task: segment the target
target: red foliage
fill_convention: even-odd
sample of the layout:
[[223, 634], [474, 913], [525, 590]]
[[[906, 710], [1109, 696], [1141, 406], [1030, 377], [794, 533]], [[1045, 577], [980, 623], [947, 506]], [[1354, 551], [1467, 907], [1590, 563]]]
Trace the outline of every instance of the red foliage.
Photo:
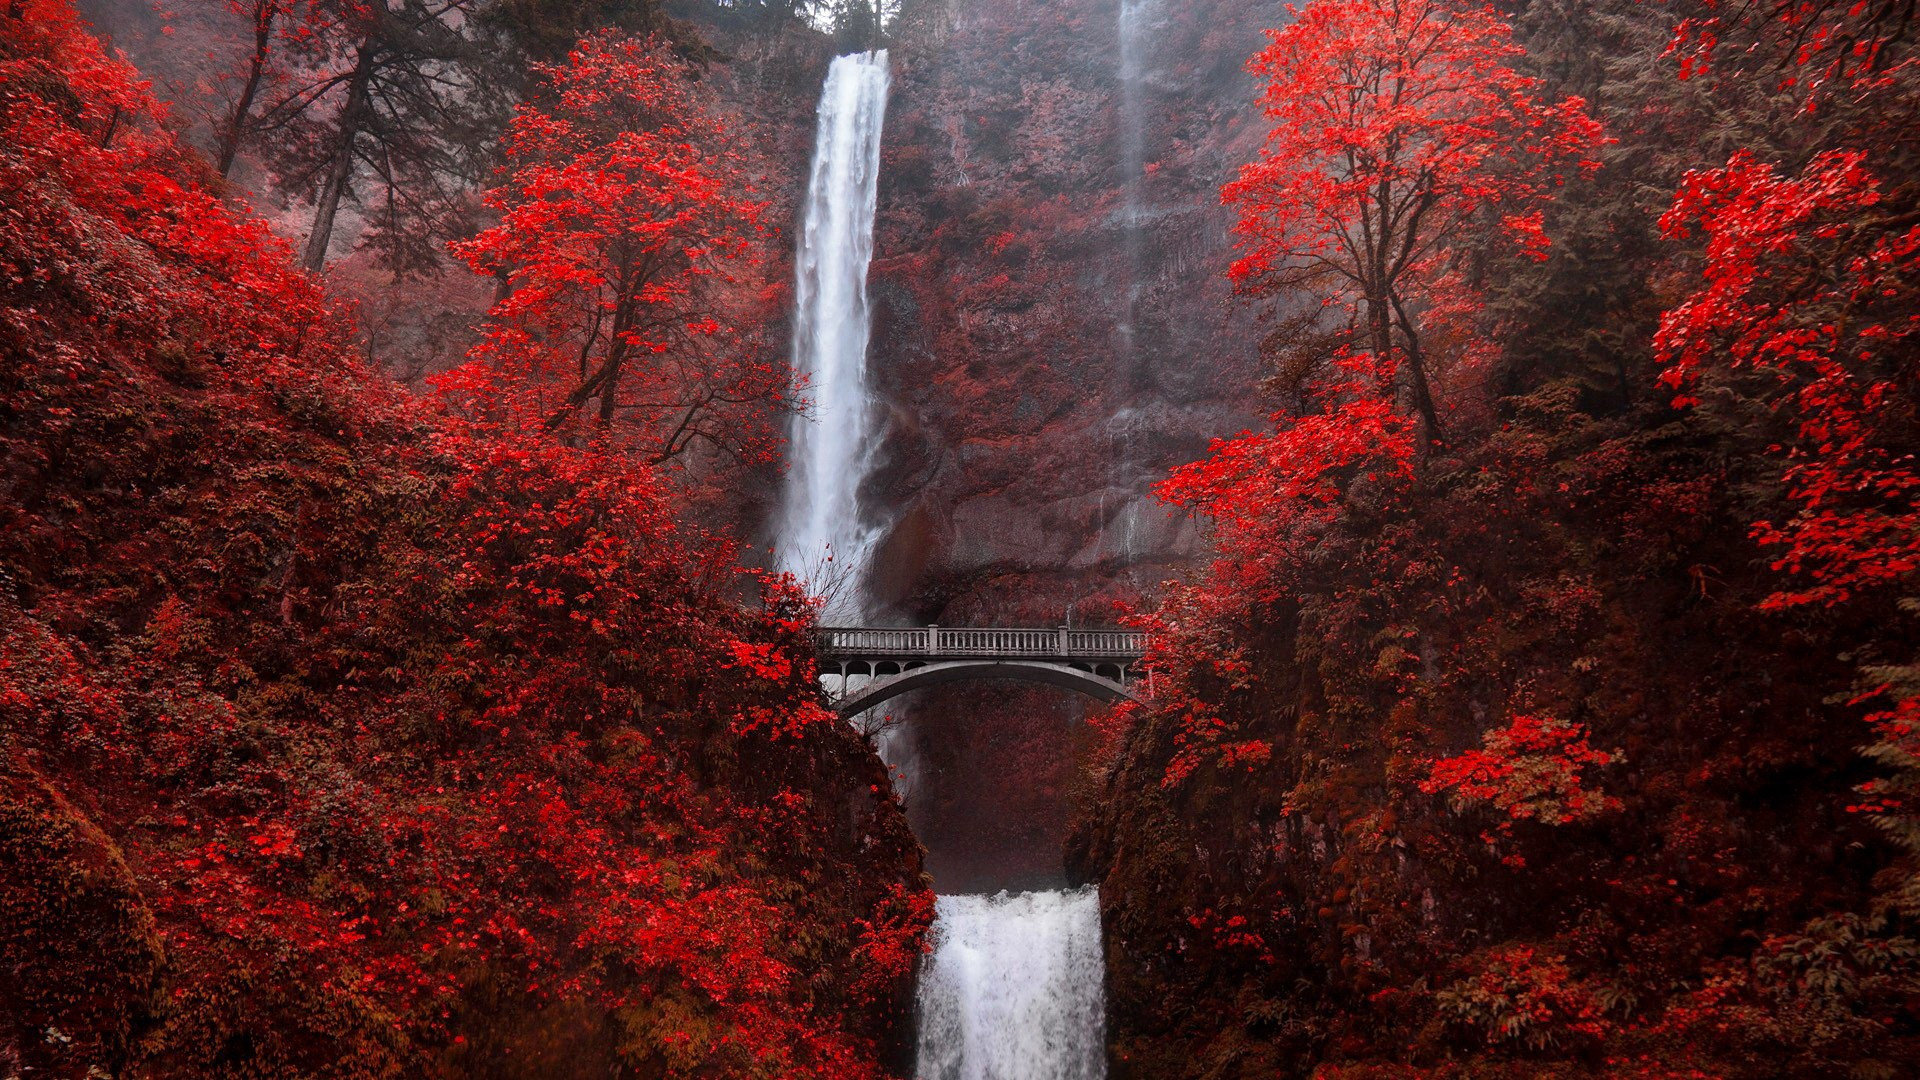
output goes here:
[[1267, 82], [1261, 102], [1275, 126], [1262, 156], [1223, 189], [1223, 199], [1241, 205], [1244, 255], [1231, 271], [1237, 279], [1259, 278], [1300, 260], [1339, 275], [1356, 288], [1366, 287], [1380, 257], [1391, 261], [1384, 272], [1423, 267], [1461, 226], [1488, 211], [1527, 250], [1545, 247], [1538, 210], [1574, 169], [1595, 167], [1586, 157], [1599, 139], [1599, 129], [1577, 98], [1546, 106], [1534, 100], [1537, 83], [1511, 66], [1522, 50], [1512, 42], [1510, 29], [1491, 8], [1436, 0], [1402, 3], [1346, 0], [1310, 4], [1284, 29], [1269, 31], [1270, 43], [1248, 66]]
[[1146, 624], [1156, 631], [1150, 664], [1165, 676], [1161, 701], [1182, 715], [1181, 751], [1168, 768], [1164, 782], [1175, 785], [1213, 755], [1225, 766], [1264, 761], [1264, 748], [1232, 738], [1232, 727], [1201, 702], [1194, 680], [1235, 683], [1241, 652], [1233, 637], [1246, 618], [1289, 597], [1323, 532], [1340, 516], [1356, 488], [1369, 502], [1392, 503], [1412, 480], [1413, 442], [1409, 422], [1392, 408], [1386, 393], [1393, 367], [1362, 353], [1337, 357], [1332, 378], [1318, 392], [1321, 411], [1296, 418], [1276, 416], [1277, 431], [1215, 441], [1210, 457], [1178, 469], [1159, 489], [1162, 497], [1208, 518], [1218, 554], [1202, 584], [1169, 592]]
[[1563, 957], [1545, 953], [1531, 946], [1516, 945], [1493, 948], [1477, 959], [1479, 970], [1471, 977], [1454, 984], [1436, 996], [1443, 1015], [1472, 1028], [1489, 1044], [1518, 1043], [1538, 1050], [1573, 1037], [1587, 1039], [1605, 1034], [1609, 1028], [1604, 1009], [1591, 990], [1574, 976]]
[[1774, 594], [1766, 605], [1834, 604], [1908, 578], [1920, 564], [1920, 472], [1909, 453], [1917, 414], [1907, 369], [1920, 336], [1920, 226], [1904, 226], [1874, 214], [1882, 192], [1859, 152], [1824, 152], [1791, 179], [1742, 150], [1722, 168], [1690, 173], [1661, 225], [1675, 239], [1703, 233], [1706, 243], [1703, 285], [1664, 316], [1656, 345], [1677, 406], [1699, 405], [1700, 381], [1727, 371], [1752, 371], [1766, 378], [1757, 392], [1793, 423], [1792, 436], [1776, 448], [1789, 462], [1783, 479], [1798, 511], [1789, 519], [1758, 523], [1754, 534], [1765, 544], [1784, 549], [1773, 564], [1803, 584]]
[[1532, 820], [1547, 824], [1565, 824], [1586, 820], [1621, 806], [1618, 799], [1598, 794], [1583, 784], [1585, 770], [1618, 762], [1620, 755], [1591, 748], [1581, 727], [1549, 718], [1519, 715], [1505, 728], [1486, 732], [1483, 748], [1433, 762], [1428, 777], [1418, 785], [1427, 794], [1445, 791], [1462, 807], [1485, 801], [1503, 816], [1498, 829], [1508, 831], [1514, 821]]
[[1535, 101], [1537, 84], [1512, 66], [1522, 51], [1511, 39], [1511, 30], [1492, 8], [1449, 0], [1324, 0], [1306, 6], [1248, 65], [1266, 83], [1261, 101], [1274, 126], [1262, 155], [1222, 190], [1222, 199], [1239, 207], [1242, 256], [1230, 271], [1237, 282], [1255, 288], [1303, 287], [1365, 305], [1365, 345], [1374, 355], [1404, 363], [1413, 405], [1432, 426], [1438, 417], [1413, 312], [1436, 297], [1448, 246], [1475, 220], [1497, 224], [1523, 252], [1543, 259], [1547, 245], [1540, 210], [1573, 171], [1598, 167], [1588, 156], [1600, 139], [1599, 127], [1576, 97], [1551, 105]]
[[1391, 367], [1366, 354], [1342, 356], [1336, 360], [1337, 379], [1318, 391], [1324, 411], [1294, 418], [1275, 416], [1278, 431], [1215, 441], [1210, 457], [1176, 470], [1160, 488], [1161, 497], [1205, 516], [1211, 521], [1220, 558], [1213, 567], [1222, 587], [1241, 584], [1250, 590], [1241, 603], [1273, 603], [1284, 597], [1298, 565], [1318, 533], [1335, 518], [1348, 491], [1356, 484], [1390, 493], [1410, 479], [1412, 448], [1407, 422], [1392, 409], [1382, 390], [1391, 379]]
[[[1679, 20], [1666, 52], [1677, 59], [1678, 79], [1709, 78], [1725, 89], [1749, 74], [1762, 73], [1809, 113], [1824, 111], [1826, 105], [1845, 104], [1856, 95], [1887, 91], [1911, 76], [1916, 61], [1907, 45], [1915, 12], [1901, 0], [1767, 0], [1757, 3], [1730, 4], [1723, 0], [1702, 0], [1699, 14]], [[1721, 78], [1723, 69], [1730, 69], [1733, 78]]]
[[860, 918], [854, 921], [860, 930], [855, 952], [863, 962], [862, 979], [854, 986], [854, 995], [864, 1004], [873, 1005], [896, 993], [901, 982], [913, 979], [921, 956], [928, 949], [927, 930], [934, 918], [935, 896], [929, 889], [908, 890], [897, 884], [892, 886], [886, 902], [873, 919]]
[[593, 421], [652, 462], [665, 462], [698, 445], [750, 462], [770, 461], [779, 445], [768, 413], [787, 407], [788, 379], [784, 365], [745, 353], [727, 321], [735, 270], [752, 265], [762, 204], [753, 200], [739, 156], [697, 92], [689, 68], [660, 41], [624, 39], [610, 32], [582, 41], [564, 66], [542, 67], [548, 85], [539, 103], [521, 106], [504, 141], [506, 182], [486, 196], [502, 220], [454, 250], [478, 272], [500, 277], [506, 293], [491, 311], [488, 335], [469, 365], [442, 378], [441, 385], [464, 408], [518, 426], [563, 427], [591, 403]]
[[[172, 1075], [214, 1075], [236, 1047], [302, 1075], [420, 1075], [422, 1059], [565, 1001], [619, 1030], [620, 1051], [682, 1076], [879, 1076], [867, 1018], [894, 1006], [930, 915], [930, 896], [899, 884], [918, 864], [877, 762], [814, 698], [805, 600], [771, 582], [756, 605], [732, 544], [682, 528], [659, 473], [635, 456], [521, 431], [436, 419], [357, 363], [348, 327], [262, 224], [221, 204], [129, 68], [105, 57], [61, 0], [25, 0], [25, 18], [0, 19], [0, 191], [0, 580], [0, 844], [40, 844], [37, 835], [81, 837], [126, 866], [125, 904], [165, 947], [102, 953], [163, 957], [157, 995], [116, 999], [119, 1020], [74, 1025], [72, 1044], [27, 1040], [35, 1070], [148, 1055]], [[59, 982], [46, 949], [85, 929], [46, 903], [24, 933], [0, 929], [0, 958], [29, 982]], [[878, 857], [902, 873], [868, 875]]]

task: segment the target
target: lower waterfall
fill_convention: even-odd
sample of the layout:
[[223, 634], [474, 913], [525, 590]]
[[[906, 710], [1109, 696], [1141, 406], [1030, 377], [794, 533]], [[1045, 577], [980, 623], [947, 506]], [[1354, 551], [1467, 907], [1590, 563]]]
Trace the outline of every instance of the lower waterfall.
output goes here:
[[915, 1080], [1102, 1080], [1105, 1076], [1103, 958], [1097, 887], [1010, 894], [941, 896], [937, 900], [934, 949], [922, 975], [918, 991], [919, 1031]]

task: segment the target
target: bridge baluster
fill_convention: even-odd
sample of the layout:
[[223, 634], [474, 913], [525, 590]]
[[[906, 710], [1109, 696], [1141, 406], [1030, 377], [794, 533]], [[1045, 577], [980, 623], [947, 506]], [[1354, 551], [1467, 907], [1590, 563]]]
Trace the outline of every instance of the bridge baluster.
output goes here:
[[[879, 680], [881, 698], [900, 691], [886, 689], [922, 670], [934, 669], [941, 682], [952, 676], [948, 669], [954, 665], [1005, 672], [1008, 660], [1027, 670], [1039, 664], [1057, 670], [1073, 670], [1100, 679], [1106, 686], [1088, 690], [1100, 697], [1115, 691], [1131, 697], [1132, 686], [1144, 680], [1150, 688], [1152, 673], [1139, 665], [1148, 639], [1137, 630], [1099, 630], [1071, 628], [997, 627], [942, 628], [936, 624], [920, 628], [876, 627], [821, 627], [817, 639], [820, 656], [819, 672], [842, 683], [831, 697], [845, 704], [874, 699], [873, 686], [849, 696], [844, 680], [858, 673]], [[916, 685], [927, 680], [923, 674], [915, 680]]]

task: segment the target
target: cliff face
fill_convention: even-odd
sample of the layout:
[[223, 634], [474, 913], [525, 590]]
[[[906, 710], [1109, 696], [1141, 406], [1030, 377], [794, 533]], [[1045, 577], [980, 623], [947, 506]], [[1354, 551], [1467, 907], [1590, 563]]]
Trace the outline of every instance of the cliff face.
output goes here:
[[872, 283], [877, 318], [871, 361], [892, 409], [885, 468], [872, 484], [871, 503], [892, 508], [896, 525], [874, 572], [878, 598], [917, 618], [1056, 620], [1069, 602], [1088, 620], [1107, 617], [1090, 605], [1130, 591], [1191, 553], [1192, 532], [1153, 504], [1147, 489], [1168, 467], [1200, 455], [1210, 437], [1245, 427], [1250, 326], [1220, 276], [1230, 252], [1229, 219], [1213, 193], [1258, 135], [1241, 64], [1258, 43], [1257, 25], [1245, 0], [1218, 0], [1178, 11], [1165, 3], [1141, 4], [1129, 28], [1118, 5], [1100, 0], [1047, 4], [994, 0], [917, 12], [899, 29]]
[[[1261, 135], [1242, 62], [1258, 46], [1260, 25], [1248, 0], [1120, 5], [1110, 0], [945, 2], [907, 11], [894, 34], [895, 80], [887, 122], [871, 289], [876, 317], [870, 361], [890, 412], [882, 465], [864, 494], [892, 526], [875, 559], [875, 600], [901, 619], [949, 624], [1112, 623], [1115, 601], [1131, 599], [1187, 562], [1197, 547], [1191, 523], [1160, 506], [1149, 489], [1172, 466], [1199, 457], [1210, 439], [1248, 427], [1254, 326], [1222, 277], [1232, 246], [1216, 189]], [[1001, 687], [953, 690], [902, 710], [915, 763], [911, 806], [942, 889], [996, 888], [1056, 880], [1073, 731], [1087, 706], [1058, 694]]]

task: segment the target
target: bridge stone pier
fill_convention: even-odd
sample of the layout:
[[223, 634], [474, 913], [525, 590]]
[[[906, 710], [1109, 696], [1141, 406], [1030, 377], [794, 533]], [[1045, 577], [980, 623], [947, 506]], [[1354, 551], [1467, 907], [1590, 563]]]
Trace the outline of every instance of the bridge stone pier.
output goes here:
[[[839, 688], [829, 693], [831, 704], [842, 717], [851, 717], [915, 688], [971, 680], [1014, 679], [1062, 687], [1106, 701], [1144, 701], [1141, 664], [1146, 636], [1143, 632], [1110, 629], [952, 628], [930, 626], [918, 628], [826, 627], [819, 630], [817, 649], [820, 674], [839, 676]], [[848, 690], [847, 678], [865, 675], [871, 680]]]

